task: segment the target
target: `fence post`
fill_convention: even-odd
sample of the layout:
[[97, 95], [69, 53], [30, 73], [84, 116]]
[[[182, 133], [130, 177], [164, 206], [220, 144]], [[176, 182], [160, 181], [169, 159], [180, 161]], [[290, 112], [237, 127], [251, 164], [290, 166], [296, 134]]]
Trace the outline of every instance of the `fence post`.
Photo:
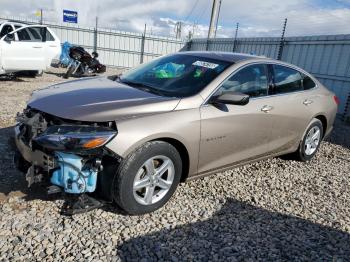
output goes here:
[[96, 52], [97, 52], [97, 46], [98, 30], [98, 17], [96, 17], [96, 22], [94, 32], [94, 38], [93, 51]]
[[239, 23], [237, 23], [236, 26], [235, 35], [234, 40], [232, 53], [233, 52], [237, 51], [236, 50], [237, 39], [238, 33]]
[[191, 51], [192, 43], [192, 39], [188, 41], [187, 44], [187, 51]]
[[280, 40], [278, 53], [277, 58], [277, 60], [281, 60], [283, 51], [283, 49], [285, 42], [285, 36], [284, 38], [287, 23], [287, 19], [286, 17], [284, 23], [282, 33]]
[[343, 118], [342, 120], [345, 122], [346, 122], [350, 121], [350, 116], [348, 116], [348, 112], [350, 107], [350, 91], [349, 93], [345, 104], [344, 111], [342, 119]]
[[141, 41], [141, 45], [140, 60], [140, 64], [142, 64], [144, 59], [144, 53], [145, 41], [146, 29], [146, 25], [145, 23], [144, 31], [142, 35]]
[[207, 38], [206, 43], [206, 49], [204, 50], [208, 51], [209, 49], [209, 38]]

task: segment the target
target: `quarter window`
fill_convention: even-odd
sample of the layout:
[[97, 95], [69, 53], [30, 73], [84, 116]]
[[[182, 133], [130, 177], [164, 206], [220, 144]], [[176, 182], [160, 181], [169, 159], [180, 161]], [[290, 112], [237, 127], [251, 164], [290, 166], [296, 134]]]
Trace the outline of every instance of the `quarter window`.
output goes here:
[[279, 94], [292, 92], [299, 91], [303, 90], [302, 83], [302, 79], [301, 74], [297, 71], [293, 69], [283, 66], [277, 65], [273, 65], [274, 73], [274, 84], [275, 82], [274, 94]]
[[316, 85], [314, 81], [308, 76], [303, 74], [303, 89], [306, 90], [314, 88]]
[[219, 93], [232, 92], [238, 92], [246, 94], [252, 97], [258, 97], [267, 95], [268, 89], [267, 72], [266, 65], [261, 64], [257, 64], [246, 67], [242, 69], [236, 73], [222, 84], [221, 88], [219, 89]]
[[46, 41], [55, 41], [54, 37], [52, 35], [49, 31], [49, 30], [46, 29], [45, 32], [46, 30]]

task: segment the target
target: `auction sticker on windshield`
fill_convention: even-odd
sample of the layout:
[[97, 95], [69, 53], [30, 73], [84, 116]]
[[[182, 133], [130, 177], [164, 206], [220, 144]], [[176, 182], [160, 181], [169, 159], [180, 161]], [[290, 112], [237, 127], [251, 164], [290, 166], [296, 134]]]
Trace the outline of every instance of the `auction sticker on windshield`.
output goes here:
[[217, 64], [203, 61], [197, 61], [195, 62], [191, 65], [199, 66], [211, 69], [214, 69], [219, 65]]

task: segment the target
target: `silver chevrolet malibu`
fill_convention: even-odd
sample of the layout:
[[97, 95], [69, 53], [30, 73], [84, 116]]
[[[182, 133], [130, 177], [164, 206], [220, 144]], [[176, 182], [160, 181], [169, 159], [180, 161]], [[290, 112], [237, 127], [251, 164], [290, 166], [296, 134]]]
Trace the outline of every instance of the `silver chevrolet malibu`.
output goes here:
[[161, 57], [118, 76], [87, 78], [53, 85], [34, 92], [25, 111], [17, 116], [18, 123], [15, 128], [15, 139], [18, 150], [15, 161], [19, 169], [25, 172], [29, 185], [38, 181], [48, 181], [48, 193], [64, 192], [68, 202], [64, 211], [68, 214], [83, 212], [107, 202], [114, 203], [130, 214], [141, 214], [153, 211], [161, 207], [170, 199], [179, 183], [219, 172], [259, 160], [287, 154], [301, 161], [307, 162], [316, 154], [323, 138], [331, 132], [336, 114], [338, 98], [310, 74], [293, 65], [262, 57], [234, 53], [214, 52], [182, 52]]

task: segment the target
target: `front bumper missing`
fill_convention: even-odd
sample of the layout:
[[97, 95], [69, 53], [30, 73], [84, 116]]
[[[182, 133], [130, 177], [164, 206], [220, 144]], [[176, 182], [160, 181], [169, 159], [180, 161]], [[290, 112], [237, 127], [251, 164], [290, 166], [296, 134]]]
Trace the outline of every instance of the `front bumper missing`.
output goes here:
[[[14, 138], [17, 149], [15, 156], [14, 161], [18, 169], [23, 172], [26, 172], [26, 179], [28, 183], [28, 187], [35, 183], [44, 181], [44, 177], [49, 178], [50, 170], [55, 170], [59, 165], [54, 157], [39, 150], [34, 150], [22, 140], [20, 124], [15, 126], [15, 136]], [[51, 186], [48, 189], [48, 193], [64, 193], [65, 200], [66, 200], [61, 209], [61, 214], [66, 215], [72, 215], [87, 212], [96, 208], [103, 206], [103, 202], [95, 199], [94, 198], [83, 193], [77, 194], [73, 194], [65, 193], [61, 187]]]
[[54, 161], [52, 157], [39, 150], [34, 150], [34, 151], [27, 145], [22, 140], [20, 136], [20, 126], [16, 124], [15, 129], [15, 143], [18, 150], [24, 159], [25, 160], [35, 166], [41, 167], [42, 168], [48, 171], [49, 169], [54, 168]]

